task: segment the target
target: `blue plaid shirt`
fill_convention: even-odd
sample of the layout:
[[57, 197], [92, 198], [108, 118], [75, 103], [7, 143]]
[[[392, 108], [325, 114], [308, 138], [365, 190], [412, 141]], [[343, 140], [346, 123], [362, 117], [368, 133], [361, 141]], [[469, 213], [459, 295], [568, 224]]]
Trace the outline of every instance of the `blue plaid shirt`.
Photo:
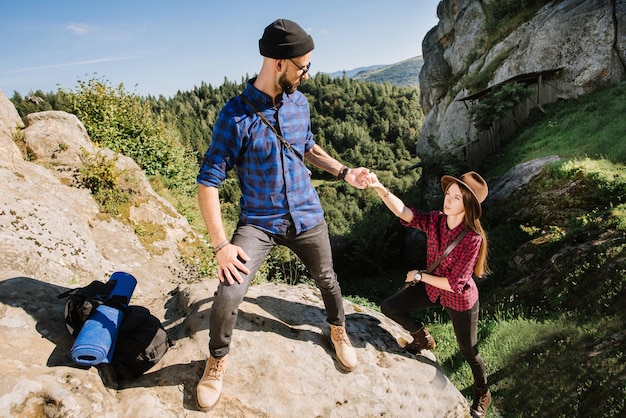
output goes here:
[[267, 125], [238, 96], [233, 98], [224, 106], [215, 124], [211, 144], [205, 155], [196, 182], [211, 187], [219, 187], [229, 169], [236, 168], [242, 195], [240, 202], [240, 222], [252, 224], [270, 233], [284, 235], [292, 219], [297, 233], [313, 228], [323, 220], [324, 215], [318, 195], [311, 183], [309, 172], [301, 157], [315, 145], [310, 126], [310, 113], [308, 99], [299, 91], [289, 94], [283, 93], [281, 104], [277, 108], [273, 106], [272, 99], [255, 88], [251, 79], [248, 83], [243, 93], [266, 117], [291, 145], [298, 155], [286, 148]]

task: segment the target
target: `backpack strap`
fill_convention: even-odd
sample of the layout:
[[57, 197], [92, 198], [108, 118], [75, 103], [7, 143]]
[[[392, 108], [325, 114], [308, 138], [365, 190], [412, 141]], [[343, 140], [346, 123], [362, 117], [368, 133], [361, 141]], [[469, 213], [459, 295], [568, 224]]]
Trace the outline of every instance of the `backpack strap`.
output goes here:
[[447, 257], [468, 232], [467, 227], [461, 231], [457, 237], [446, 249], [442, 255], [425, 270], [425, 273], [429, 274], [433, 272], [438, 265]]
[[[468, 232], [467, 228], [465, 228], [459, 234], [456, 238], [446, 249], [443, 254], [428, 267], [429, 268], [423, 272], [428, 274], [432, 273], [435, 269], [452, 251]], [[409, 287], [416, 285], [415, 280], [410, 282], [405, 282], [398, 291], [398, 293], [403, 291]]]
[[111, 280], [106, 282], [94, 281], [86, 286], [78, 288], [70, 289], [58, 295], [57, 294], [57, 299], [63, 299], [75, 294], [78, 294], [84, 297], [92, 299], [96, 299], [104, 302], [109, 299], [109, 295], [115, 286], [117, 280]]
[[287, 148], [291, 151], [304, 163], [304, 157], [299, 154], [292, 146], [278, 131], [269, 121], [257, 108], [253, 102], [243, 94], [238, 95], [259, 117], [272, 131], [283, 144]]
[[67, 297], [71, 294], [76, 292], [77, 289], [70, 289], [66, 291], [58, 295], [57, 294], [57, 299], [63, 299]]

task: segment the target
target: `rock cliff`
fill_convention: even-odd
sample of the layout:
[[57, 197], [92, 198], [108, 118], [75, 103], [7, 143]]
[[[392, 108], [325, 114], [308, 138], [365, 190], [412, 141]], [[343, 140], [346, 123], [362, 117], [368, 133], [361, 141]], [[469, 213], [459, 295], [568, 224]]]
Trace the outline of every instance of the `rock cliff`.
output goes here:
[[[194, 277], [180, 261], [181, 243], [199, 239], [171, 205], [154, 192], [134, 161], [93, 145], [78, 118], [63, 112], [45, 112], [29, 115], [26, 128], [6, 96], [0, 91], [0, 316], [0, 375], [0, 417], [190, 417], [203, 415], [196, 407], [195, 386], [202, 373], [208, 349], [207, 320], [217, 279]], [[399, 348], [396, 338], [409, 338], [401, 328], [378, 313], [346, 301], [347, 329], [361, 362], [353, 373], [342, 373], [328, 341], [323, 306], [317, 288], [266, 284], [252, 287], [240, 309], [222, 399], [211, 415], [226, 417], [365, 417], [382, 416], [405, 417], [469, 417], [467, 401], [442, 372], [432, 352], [412, 357]], [[63, 322], [63, 302], [55, 297], [64, 290], [84, 285], [95, 279], [105, 280], [115, 271], [127, 271], [139, 280], [131, 303], [145, 306], [161, 320], [175, 344], [155, 367], [137, 380], [118, 381], [109, 366], [81, 368], [72, 364], [70, 353], [72, 342]], [[130, 179], [135, 194], [140, 196], [124, 220], [102, 213], [88, 190], [76, 187], [75, 174], [94, 154], [113, 162]], [[156, 225], [165, 232], [148, 243], [135, 233], [145, 224]]]
[[443, 0], [438, 7], [439, 23], [425, 37], [422, 48], [424, 63], [420, 75], [421, 103], [426, 116], [416, 150], [422, 158], [458, 147], [459, 143], [476, 142], [478, 134], [471, 124], [465, 104], [457, 100], [477, 92], [468, 89], [471, 80], [479, 76], [488, 78], [487, 88], [521, 75], [563, 68], [551, 82], [561, 99], [574, 98], [603, 86], [620, 81], [626, 73], [626, 0], [563, 0], [550, 2], [538, 11], [534, 17], [514, 30], [502, 40], [489, 47], [485, 30], [485, 8], [491, 2], [476, 0]]

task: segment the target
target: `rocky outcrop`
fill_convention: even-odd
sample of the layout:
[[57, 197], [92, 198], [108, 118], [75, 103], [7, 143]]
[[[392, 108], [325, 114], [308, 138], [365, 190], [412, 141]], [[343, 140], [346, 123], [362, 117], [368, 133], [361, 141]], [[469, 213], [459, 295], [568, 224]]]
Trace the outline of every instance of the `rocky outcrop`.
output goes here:
[[485, 202], [485, 206], [489, 206], [496, 202], [502, 201], [509, 198], [523, 186], [531, 182], [533, 178], [539, 175], [546, 165], [554, 163], [560, 160], [560, 157], [556, 155], [550, 155], [550, 156], [539, 158], [519, 164], [508, 171], [493, 184], [490, 186], [489, 195]]
[[2, 155], [0, 158], [0, 164], [12, 165], [14, 162], [23, 160], [22, 154], [14, 141], [15, 137], [19, 134], [19, 130], [24, 127], [24, 125], [16, 109], [9, 101], [2, 90], [0, 90], [0, 149], [2, 149]]
[[[29, 115], [25, 130], [13, 106], [0, 91], [0, 322], [0, 375], [0, 417], [183, 417], [204, 416], [196, 407], [195, 386], [202, 373], [208, 349], [208, 316], [218, 279], [194, 277], [180, 261], [180, 244], [199, 239], [172, 206], [154, 192], [134, 161], [93, 145], [78, 118], [63, 112], [45, 112]], [[222, 397], [212, 416], [229, 417], [350, 417], [361, 416], [426, 417], [469, 417], [468, 402], [447, 378], [430, 351], [418, 356], [407, 355], [398, 345], [397, 338], [410, 338], [400, 327], [377, 312], [346, 301], [347, 329], [361, 362], [355, 371], [345, 374], [337, 363], [328, 340], [324, 309], [318, 290], [310, 287], [267, 284], [252, 287], [241, 305]], [[131, 303], [145, 306], [162, 321], [169, 335], [176, 343], [156, 366], [139, 379], [119, 382], [107, 365], [84, 369], [72, 364], [70, 353], [72, 342], [63, 322], [63, 302], [55, 297], [64, 290], [84, 285], [95, 279], [106, 280], [115, 271], [127, 271], [139, 280]], [[141, 196], [129, 211], [127, 220], [102, 213], [88, 190], [77, 186], [75, 173], [94, 155], [113, 162], [126, 178], [132, 177], [133, 193]], [[166, 231], [148, 245], [137, 237], [136, 227], [147, 222]]]
[[486, 2], [475, 0], [444, 0], [438, 5], [439, 24], [428, 33], [423, 41], [424, 65], [420, 74], [421, 104], [426, 116], [417, 145], [417, 152], [422, 158], [441, 152], [448, 152], [459, 144], [476, 140], [477, 133], [470, 123], [466, 106], [457, 100], [475, 92], [465, 88], [469, 80], [480, 74], [487, 74], [489, 87], [520, 75], [559, 68], [563, 68], [556, 79], [551, 80], [561, 99], [573, 98], [624, 79], [626, 64], [626, 0], [566, 0], [550, 2], [531, 19], [488, 50], [484, 48], [486, 36], [484, 29], [485, 16], [483, 8]]

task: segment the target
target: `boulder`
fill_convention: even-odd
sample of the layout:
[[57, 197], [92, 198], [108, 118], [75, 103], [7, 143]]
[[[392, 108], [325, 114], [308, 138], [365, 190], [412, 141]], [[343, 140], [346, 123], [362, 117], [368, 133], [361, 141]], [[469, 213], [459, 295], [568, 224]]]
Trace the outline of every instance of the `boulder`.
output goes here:
[[15, 142], [15, 135], [25, 126], [13, 104], [11, 103], [2, 90], [0, 90], [0, 166], [8, 166], [13, 164], [17, 161], [21, 161], [23, 156]]

